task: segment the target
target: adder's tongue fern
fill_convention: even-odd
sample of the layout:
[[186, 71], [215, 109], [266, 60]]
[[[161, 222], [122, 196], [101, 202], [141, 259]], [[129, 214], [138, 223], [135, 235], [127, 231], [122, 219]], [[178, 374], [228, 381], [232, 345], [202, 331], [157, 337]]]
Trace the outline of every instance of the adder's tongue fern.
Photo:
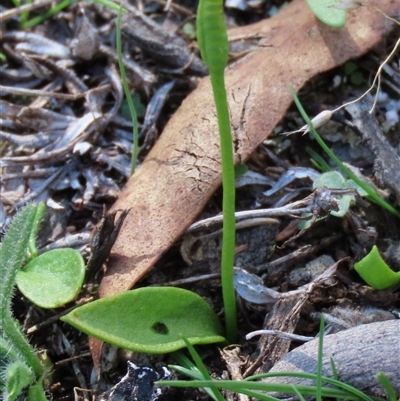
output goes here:
[[228, 105], [224, 80], [224, 70], [227, 65], [229, 56], [229, 46], [223, 12], [223, 0], [200, 0], [197, 15], [197, 38], [202, 58], [209, 68], [210, 76], [217, 113], [221, 151], [223, 196], [223, 226], [221, 276], [226, 325], [226, 336], [230, 342], [234, 342], [237, 335], [237, 322], [235, 296], [233, 280], [233, 272], [235, 237], [235, 183], [233, 149]]

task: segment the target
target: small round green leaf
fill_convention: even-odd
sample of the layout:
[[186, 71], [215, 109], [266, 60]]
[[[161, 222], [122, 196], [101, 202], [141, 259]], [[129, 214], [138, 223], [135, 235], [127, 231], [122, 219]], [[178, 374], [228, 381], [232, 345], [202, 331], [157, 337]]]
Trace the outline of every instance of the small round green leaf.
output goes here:
[[336, 3], [337, 5], [337, 0], [306, 0], [313, 13], [318, 19], [327, 25], [337, 28], [341, 28], [345, 25], [346, 17], [346, 11], [335, 8]]
[[16, 282], [19, 289], [27, 298], [37, 305], [43, 308], [53, 308], [60, 307], [74, 299], [78, 294], [83, 283], [85, 272], [85, 263], [80, 253], [70, 248], [52, 250], [41, 255], [29, 262], [24, 268], [17, 273]]
[[87, 334], [114, 345], [122, 348], [145, 353], [167, 353], [175, 351], [186, 346], [181, 336], [185, 337], [193, 344], [207, 344], [225, 341], [221, 324], [215, 313], [205, 300], [197, 294], [183, 289], [172, 287], [146, 287], [98, 300], [75, 309], [61, 319]]
[[[345, 181], [343, 177], [339, 172], [335, 171], [329, 171], [324, 173], [313, 182], [313, 188], [325, 187], [333, 189], [342, 189], [346, 188]], [[355, 196], [346, 194], [344, 195], [336, 196], [338, 203], [338, 211], [331, 211], [330, 214], [337, 217], [343, 217], [348, 211], [351, 203], [355, 201]]]
[[394, 272], [386, 263], [381, 256], [376, 246], [373, 246], [372, 250], [361, 260], [354, 265], [355, 269], [360, 276], [367, 284], [375, 289], [380, 290], [390, 289], [395, 288], [400, 285], [400, 272]]

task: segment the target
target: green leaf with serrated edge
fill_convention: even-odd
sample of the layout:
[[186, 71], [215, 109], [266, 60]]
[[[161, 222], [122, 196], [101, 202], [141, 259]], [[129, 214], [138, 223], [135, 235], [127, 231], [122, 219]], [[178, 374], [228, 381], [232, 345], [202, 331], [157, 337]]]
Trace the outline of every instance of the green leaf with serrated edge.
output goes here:
[[1, 278], [0, 283], [0, 302], [2, 306], [2, 312], [4, 303], [9, 302], [11, 297], [13, 287], [15, 283], [15, 277], [17, 272], [21, 267], [27, 256], [30, 235], [35, 223], [36, 207], [35, 205], [29, 205], [20, 211], [13, 220], [4, 237], [0, 251], [0, 273]]
[[338, 0], [306, 0], [313, 13], [320, 21], [332, 27], [339, 28], [343, 27], [345, 25], [346, 17], [346, 11], [334, 8]]
[[3, 240], [0, 252], [0, 308], [2, 316], [1, 324], [2, 336], [11, 346], [12, 352], [18, 356], [18, 360], [26, 363], [34, 372], [37, 377], [41, 375], [43, 371], [43, 367], [39, 359], [23, 333], [18, 322], [13, 318], [11, 308], [11, 301], [17, 273], [26, 260], [29, 247], [29, 243], [32, 233], [37, 228], [38, 206], [32, 204], [25, 207], [15, 216]]
[[186, 346], [181, 336], [185, 337], [193, 344], [205, 344], [216, 343], [225, 341], [221, 324], [215, 313], [205, 300], [195, 293], [183, 289], [172, 287], [146, 287], [98, 300], [77, 308], [60, 319], [70, 324], [85, 333], [101, 340], [122, 348], [145, 353], [165, 353], [175, 351]]
[[360, 276], [367, 284], [375, 289], [380, 290], [390, 289], [395, 288], [400, 285], [400, 272], [395, 272], [388, 266], [379, 253], [378, 248], [374, 245], [371, 251], [361, 260], [354, 265], [355, 269]]
[[5, 371], [5, 391], [6, 399], [10, 401], [14, 401], [21, 393], [23, 389], [33, 382], [34, 378], [33, 372], [31, 370], [26, 364], [20, 361], [16, 361], [8, 365]]
[[40, 307], [45, 308], [53, 308], [60, 307], [73, 300], [78, 294], [83, 283], [85, 272], [85, 263], [80, 253], [73, 249], [68, 248], [56, 249], [45, 253], [30, 261], [23, 269], [18, 272], [16, 279], [17, 286], [24, 296]]
[[[7, 363], [15, 361], [19, 359], [20, 359], [20, 357], [16, 349], [13, 347], [11, 342], [2, 336], [0, 338], [0, 372], [6, 364]], [[0, 376], [0, 382], [2, 378], [2, 377], [1, 373]]]

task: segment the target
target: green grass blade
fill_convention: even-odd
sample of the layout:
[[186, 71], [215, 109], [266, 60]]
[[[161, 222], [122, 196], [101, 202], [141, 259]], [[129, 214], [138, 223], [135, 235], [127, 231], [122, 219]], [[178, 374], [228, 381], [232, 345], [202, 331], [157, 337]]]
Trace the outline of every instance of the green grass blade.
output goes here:
[[311, 160], [312, 164], [321, 171], [323, 172], [327, 172], [332, 170], [332, 169], [325, 159], [320, 155], [312, 149], [308, 147], [305, 148], [306, 152], [310, 155], [312, 159]]
[[306, 401], [302, 394], [299, 392], [295, 385], [292, 385], [293, 390], [298, 397], [300, 401]]
[[323, 349], [324, 327], [324, 316], [322, 313], [321, 316], [319, 331], [318, 353], [317, 360], [317, 376], [316, 385], [317, 389], [316, 398], [317, 401], [321, 401], [322, 399], [322, 394], [321, 390], [322, 386], [322, 380], [323, 358]]
[[332, 372], [332, 375], [335, 380], [339, 380], [338, 374], [335, 363], [332, 357], [330, 357], [330, 364]]
[[131, 175], [134, 174], [137, 165], [138, 153], [138, 135], [139, 137], [138, 128], [137, 115], [130, 92], [127, 80], [127, 78], [122, 55], [121, 30], [121, 25], [122, 7], [121, 5], [118, 11], [118, 16], [116, 26], [116, 40], [118, 60], [123, 89], [126, 97], [132, 120], [133, 128], [133, 144], [131, 164]]
[[[204, 380], [182, 381], [177, 380], [175, 381], [160, 381], [156, 383], [165, 386], [189, 388], [190, 387], [200, 388], [209, 387], [219, 388], [242, 393], [255, 390], [265, 392], [275, 392], [287, 394], [296, 394], [291, 384], [271, 383], [246, 381], [246, 380], [239, 381], [219, 380]], [[339, 399], [356, 401], [361, 399], [367, 401], [372, 401], [376, 400], [353, 388], [352, 387], [339, 382], [341, 385], [349, 387], [351, 391], [345, 389], [326, 387], [321, 387], [321, 393], [323, 397], [337, 398]], [[300, 392], [303, 396], [316, 396], [317, 389], [316, 386], [296, 385], [296, 390]], [[314, 380], [316, 379], [316, 375], [311, 374], [307, 377]], [[333, 384], [337, 384], [332, 378]]]
[[398, 397], [394, 388], [387, 377], [381, 372], [378, 372], [377, 377], [378, 379], [382, 384], [386, 391], [388, 395], [388, 400], [391, 401], [397, 401], [398, 399]]
[[[20, 20], [20, 24], [23, 30], [25, 27], [25, 25], [29, 17], [29, 11], [26, 11], [21, 14]], [[32, 0], [27, 0], [26, 3], [27, 4], [31, 4], [32, 2]]]
[[24, 22], [22, 22], [22, 25], [23, 29], [30, 28], [35, 26], [41, 23], [55, 15], [76, 1], [74, 0], [64, 0], [57, 4], [49, 10], [46, 12], [38, 16]]
[[[345, 398], [357, 400], [372, 401], [373, 399], [361, 391], [357, 389], [352, 386], [335, 379], [324, 376], [321, 376], [321, 380], [324, 384], [328, 384], [335, 387], [339, 390], [341, 395], [344, 390], [346, 395]], [[272, 377], [294, 377], [298, 378], [305, 379], [317, 380], [317, 375], [312, 373], [298, 372], [276, 372], [272, 373], [268, 373], [251, 376], [245, 379], [247, 381], [251, 381], [258, 380], [263, 378]], [[329, 388], [323, 388], [323, 395], [331, 397], [333, 398], [338, 396], [336, 395], [332, 393], [327, 394], [326, 391], [329, 391]], [[337, 398], [343, 398], [342, 396]]]
[[[183, 337], [183, 339], [193, 360], [194, 361], [199, 372], [200, 372], [204, 379], [209, 380], [211, 380], [211, 377], [208, 372], [206, 367], [200, 357], [191, 343], [187, 339]], [[225, 401], [224, 398], [220, 392], [217, 388], [210, 388], [211, 391], [213, 395], [213, 398], [217, 401]]]

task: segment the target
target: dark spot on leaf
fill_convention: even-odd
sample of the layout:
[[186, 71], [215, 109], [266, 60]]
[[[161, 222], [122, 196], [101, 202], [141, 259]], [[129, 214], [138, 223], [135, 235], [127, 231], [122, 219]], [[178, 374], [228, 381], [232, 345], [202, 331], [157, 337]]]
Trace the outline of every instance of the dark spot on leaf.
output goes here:
[[168, 328], [164, 323], [158, 322], [152, 326], [152, 329], [157, 333], [165, 335], [169, 333], [169, 329]]

